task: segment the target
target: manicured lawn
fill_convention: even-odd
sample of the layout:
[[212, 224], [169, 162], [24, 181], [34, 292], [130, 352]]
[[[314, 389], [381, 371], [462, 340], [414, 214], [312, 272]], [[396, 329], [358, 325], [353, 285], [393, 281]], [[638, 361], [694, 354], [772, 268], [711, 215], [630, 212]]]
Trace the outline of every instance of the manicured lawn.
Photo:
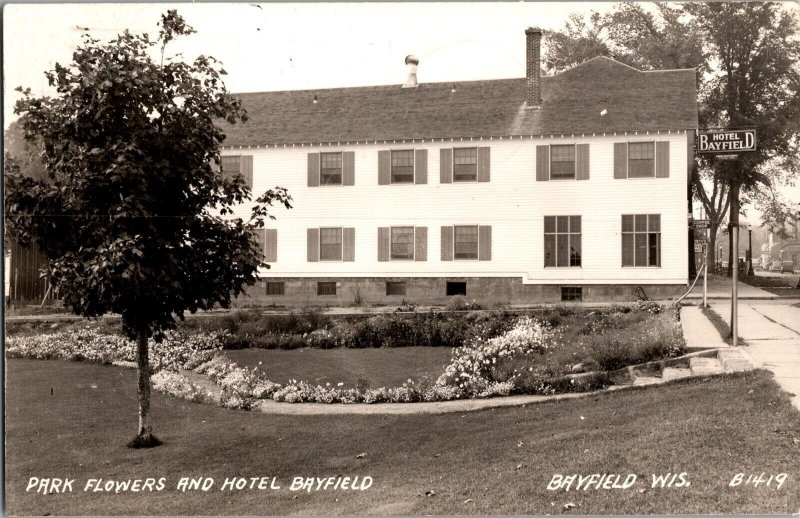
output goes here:
[[329, 382], [333, 387], [341, 382], [348, 387], [356, 386], [360, 378], [367, 379], [371, 388], [400, 386], [409, 379], [418, 382], [426, 378], [434, 382], [443, 372], [450, 359], [451, 349], [442, 347], [404, 347], [400, 348], [355, 349], [315, 349], [279, 350], [249, 349], [224, 351], [226, 355], [242, 367], [258, 367], [270, 380], [280, 383], [284, 383], [291, 379], [301, 380], [314, 384], [324, 385]]
[[[6, 418], [6, 502], [8, 514], [174, 514], [231, 515], [242, 514], [591, 514], [796, 513], [800, 508], [800, 416], [765, 373], [758, 372], [606, 394], [572, 401], [460, 414], [405, 416], [275, 416], [202, 406], [155, 394], [152, 405], [154, 424], [165, 445], [154, 450], [131, 450], [123, 446], [135, 430], [135, 372], [121, 368], [60, 361], [11, 360], [7, 361]], [[546, 491], [552, 475], [605, 473], [637, 474], [640, 480], [632, 490]], [[288, 492], [292, 476], [336, 476], [373, 476], [373, 488], [363, 492]], [[141, 477], [167, 477], [166, 491], [108, 494], [81, 491], [88, 478], [123, 479]], [[276, 476], [282, 491], [218, 491], [224, 477]], [[24, 491], [31, 476], [76, 478], [76, 492], [44, 496]], [[790, 475], [783, 487], [728, 488], [729, 481], [737, 472]], [[651, 475], [687, 471], [691, 487], [641, 491]], [[218, 484], [208, 492], [176, 492], [174, 488], [180, 476], [214, 477]], [[577, 506], [564, 511], [567, 502]]]

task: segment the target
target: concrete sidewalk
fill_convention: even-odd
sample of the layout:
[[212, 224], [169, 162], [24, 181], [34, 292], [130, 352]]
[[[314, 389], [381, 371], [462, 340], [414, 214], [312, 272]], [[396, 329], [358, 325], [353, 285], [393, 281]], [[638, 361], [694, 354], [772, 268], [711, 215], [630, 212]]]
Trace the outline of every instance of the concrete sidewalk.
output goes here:
[[680, 320], [684, 338], [686, 342], [687, 350], [691, 351], [700, 349], [728, 347], [719, 331], [703, 312], [702, 308], [698, 306], [684, 306], [680, 308]]
[[[718, 275], [708, 274], [708, 299], [731, 299], [732, 282], [730, 277]], [[756, 287], [740, 282], [738, 282], [738, 297], [742, 300], [746, 300], [750, 299], [755, 300], [768, 300], [779, 299], [782, 297]], [[687, 296], [685, 300], [702, 300], [703, 294], [703, 279], [701, 276], [691, 293]]]
[[[794, 395], [792, 399], [794, 406], [800, 410], [800, 306], [750, 303], [739, 304], [738, 335], [748, 344], [743, 348], [760, 366], [774, 373], [776, 382], [786, 391]], [[730, 327], [730, 303], [720, 302], [711, 302], [711, 307]]]

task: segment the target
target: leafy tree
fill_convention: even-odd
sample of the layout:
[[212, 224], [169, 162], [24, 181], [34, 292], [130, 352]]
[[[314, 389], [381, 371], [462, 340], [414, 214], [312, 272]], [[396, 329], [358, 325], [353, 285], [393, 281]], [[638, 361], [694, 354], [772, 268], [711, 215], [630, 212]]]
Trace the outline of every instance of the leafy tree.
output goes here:
[[695, 68], [698, 72], [701, 127], [756, 127], [758, 134], [758, 152], [745, 154], [737, 161], [725, 162], [698, 156], [692, 179], [693, 189], [711, 221], [712, 251], [717, 251], [713, 241], [730, 207], [732, 225], [738, 225], [741, 200], [759, 202], [758, 190], [771, 184], [785, 182], [797, 176], [799, 163], [798, 136], [800, 114], [800, 73], [797, 68], [800, 57], [797, 16], [775, 2], [695, 3], [657, 4], [655, 11], [648, 11], [638, 4], [621, 4], [608, 14], [591, 13], [588, 23], [571, 19], [560, 33], [548, 35], [555, 43], [549, 47], [545, 65], [556, 71], [598, 55], [606, 55], [640, 69]]
[[22, 242], [35, 241], [50, 260], [49, 275], [75, 313], [92, 318], [111, 312], [121, 315], [124, 334], [137, 342], [139, 419], [137, 436], [128, 444], [133, 447], [158, 445], [149, 420], [150, 384], [148, 338], [160, 339], [188, 311], [208, 310], [217, 305], [229, 307], [231, 298], [255, 282], [262, 257], [252, 231], [263, 228], [268, 206], [276, 202], [290, 208], [290, 197], [283, 187], [269, 190], [254, 201], [249, 221], [232, 217], [232, 207], [250, 200], [250, 191], [241, 177], [224, 177], [220, 172], [220, 144], [225, 137], [214, 121], [234, 123], [248, 119], [238, 99], [228, 93], [221, 78], [225, 72], [213, 58], [200, 55], [191, 63], [165, 56], [165, 46], [174, 39], [194, 32], [174, 10], [161, 17], [158, 39], [126, 32], [104, 44], [86, 34], [69, 67], [58, 64], [46, 75], [57, 96], [33, 97], [28, 90], [15, 107], [28, 140], [41, 140], [48, 182], [11, 173], [7, 179], [7, 214], [9, 231]]

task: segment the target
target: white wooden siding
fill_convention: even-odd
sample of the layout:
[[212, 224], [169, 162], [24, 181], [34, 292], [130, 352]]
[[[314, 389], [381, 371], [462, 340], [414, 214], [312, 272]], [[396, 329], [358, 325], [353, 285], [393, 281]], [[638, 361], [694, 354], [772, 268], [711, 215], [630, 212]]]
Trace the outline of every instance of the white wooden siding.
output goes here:
[[[367, 277], [394, 276], [521, 276], [524, 283], [553, 284], [567, 282], [585, 284], [686, 283], [688, 275], [687, 224], [687, 138], [685, 132], [672, 134], [575, 138], [475, 140], [472, 145], [491, 147], [491, 181], [439, 184], [439, 148], [465, 144], [444, 142], [410, 144], [235, 149], [228, 153], [253, 155], [254, 191], [257, 195], [274, 186], [286, 187], [293, 198], [293, 210], [276, 207], [271, 212], [278, 220], [266, 223], [278, 228], [278, 261], [261, 274], [272, 277], [317, 276]], [[621, 263], [621, 216], [625, 214], [661, 214], [661, 268], [622, 268]], [[670, 141], [669, 178], [613, 179], [614, 142], [637, 140]], [[544, 216], [552, 215], [582, 215], [582, 268], [544, 268]], [[589, 181], [563, 180], [536, 182], [536, 145], [590, 143], [590, 177]], [[444, 225], [478, 225], [492, 225], [492, 261], [440, 261], [440, 227]], [[403, 225], [428, 226], [428, 261], [378, 261], [378, 228]], [[381, 149], [428, 149], [428, 184], [378, 184], [378, 153]], [[306, 229], [325, 226], [355, 227], [355, 262], [307, 262]], [[307, 154], [320, 151], [355, 151], [355, 185], [307, 187]], [[236, 212], [246, 218], [250, 207], [241, 206]]]

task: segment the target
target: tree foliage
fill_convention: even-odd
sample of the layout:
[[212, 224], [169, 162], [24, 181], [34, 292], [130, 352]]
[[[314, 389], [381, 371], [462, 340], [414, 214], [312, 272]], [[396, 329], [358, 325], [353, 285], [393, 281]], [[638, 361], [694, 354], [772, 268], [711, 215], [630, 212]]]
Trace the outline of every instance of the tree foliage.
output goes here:
[[[10, 232], [22, 242], [35, 241], [50, 259], [50, 277], [74, 312], [91, 318], [110, 312], [121, 314], [125, 332], [133, 338], [144, 327], [151, 336], [174, 326], [174, 317], [220, 305], [226, 308], [234, 297], [255, 281], [258, 267], [263, 266], [252, 230], [263, 227], [267, 206], [275, 202], [290, 206], [287, 191], [278, 187], [257, 198], [250, 221], [230, 217], [233, 206], [248, 201], [251, 193], [241, 177], [225, 178], [218, 172], [223, 134], [214, 122], [222, 120], [232, 123], [248, 120], [239, 100], [227, 92], [221, 77], [225, 73], [213, 57], [199, 55], [192, 63], [164, 56], [165, 47], [172, 39], [195, 32], [172, 10], [162, 17], [158, 39], [125, 32], [105, 44], [85, 34], [68, 67], [57, 64], [46, 75], [57, 96], [34, 97], [28, 90], [16, 106], [27, 140], [42, 143], [42, 159], [50, 181], [18, 175], [8, 177], [7, 220]], [[161, 64], [152, 57], [161, 51]]]

